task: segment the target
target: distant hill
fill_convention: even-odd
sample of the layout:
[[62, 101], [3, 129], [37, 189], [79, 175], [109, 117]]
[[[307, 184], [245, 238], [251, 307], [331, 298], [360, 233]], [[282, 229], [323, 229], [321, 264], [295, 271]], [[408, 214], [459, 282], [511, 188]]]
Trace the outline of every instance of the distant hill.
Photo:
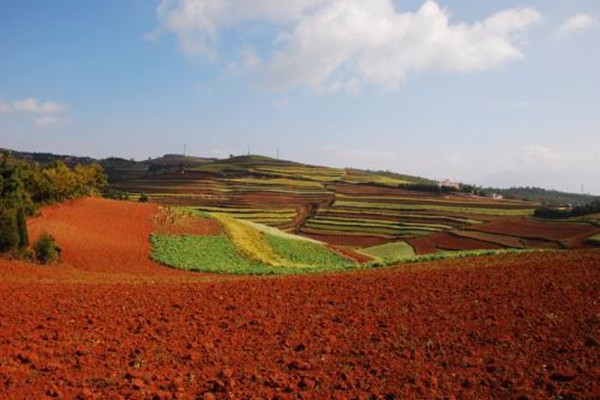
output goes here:
[[524, 200], [551, 206], [554, 205], [574, 205], [572, 206], [588, 204], [595, 200], [600, 199], [600, 196], [585, 194], [568, 193], [554, 190], [550, 190], [534, 187], [516, 187], [508, 189], [486, 188], [482, 190], [487, 194], [496, 194], [501, 195], [505, 198], [510, 199]]
[[[209, 214], [226, 214], [237, 219], [263, 224], [341, 247], [337, 251], [348, 251], [348, 247], [383, 254], [412, 251], [417, 254], [429, 254], [441, 251], [543, 248], [577, 248], [589, 246], [588, 238], [600, 233], [600, 221], [594, 216], [585, 221], [550, 223], [529, 218], [541, 204], [586, 204], [592, 197], [533, 188], [501, 189], [487, 189], [484, 197], [480, 188], [452, 182], [441, 183], [425, 178], [389, 172], [319, 166], [256, 155], [233, 156], [226, 159], [217, 159], [168, 154], [158, 158], [139, 161], [114, 157], [98, 160], [109, 175], [111, 186], [106, 195], [114, 198], [149, 201], [159, 204], [184, 207], [191, 212]], [[95, 160], [90, 158], [40, 153], [12, 152], [13, 156], [46, 164], [58, 159], [68, 163], [87, 163]], [[376, 246], [391, 244], [383, 249]]]
[[[0, 148], [0, 153], [7, 152], [17, 158], [30, 160], [46, 166], [56, 160], [60, 160], [71, 166], [77, 164], [87, 164], [98, 160], [108, 174], [111, 183], [116, 183], [168, 174], [190, 171], [215, 176], [222, 175], [226, 177], [277, 177], [293, 179], [312, 179], [311, 174], [319, 176], [329, 175], [332, 180], [343, 176], [342, 181], [350, 183], [381, 185], [385, 186], [412, 185], [414, 189], [418, 190], [428, 186], [433, 187], [437, 185], [436, 181], [421, 177], [406, 175], [388, 171], [377, 171], [353, 169], [345, 169], [308, 165], [297, 162], [256, 155], [237, 156], [224, 159], [167, 154], [161, 157], [139, 161], [116, 157], [97, 160], [90, 157], [81, 157], [73, 155], [64, 155], [45, 152], [27, 152]], [[523, 200], [546, 205], [582, 205], [600, 199], [600, 196], [572, 193], [535, 187], [513, 187], [506, 189], [487, 187], [483, 189], [485, 195], [497, 194], [509, 199]], [[290, 173], [280, 170], [279, 166], [288, 167]], [[300, 167], [296, 171], [292, 171], [294, 166]]]

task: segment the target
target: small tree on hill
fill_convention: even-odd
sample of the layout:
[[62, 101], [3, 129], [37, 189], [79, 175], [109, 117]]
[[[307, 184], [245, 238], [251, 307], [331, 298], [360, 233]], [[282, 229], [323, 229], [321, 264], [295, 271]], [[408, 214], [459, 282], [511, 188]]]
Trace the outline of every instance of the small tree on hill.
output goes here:
[[4, 207], [0, 207], [0, 252], [4, 252], [8, 251], [17, 247], [19, 243], [19, 235], [15, 211]]
[[35, 258], [39, 263], [44, 264], [50, 264], [59, 261], [60, 257], [60, 253], [61, 249], [57, 245], [54, 239], [50, 234], [44, 233], [37, 240], [34, 245], [34, 250]]

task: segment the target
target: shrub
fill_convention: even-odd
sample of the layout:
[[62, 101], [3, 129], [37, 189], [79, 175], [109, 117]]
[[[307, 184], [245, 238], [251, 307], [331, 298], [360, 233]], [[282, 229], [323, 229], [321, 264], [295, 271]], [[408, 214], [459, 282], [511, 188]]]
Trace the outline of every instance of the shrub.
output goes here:
[[25, 212], [23, 208], [20, 208], [16, 214], [16, 225], [19, 239], [18, 243], [18, 247], [22, 249], [28, 247], [29, 245], [28, 231], [27, 228]]
[[5, 252], [14, 248], [18, 247], [19, 241], [19, 230], [18, 230], [16, 214], [15, 210], [11, 209], [0, 208], [0, 252]]
[[50, 264], [59, 261], [61, 249], [57, 245], [54, 239], [50, 234], [44, 233], [37, 240], [34, 245], [34, 250], [35, 258], [39, 263], [44, 264]]
[[141, 193], [140, 197], [139, 198], [139, 202], [146, 203], [150, 200], [149, 199], [148, 197], [145, 193]]

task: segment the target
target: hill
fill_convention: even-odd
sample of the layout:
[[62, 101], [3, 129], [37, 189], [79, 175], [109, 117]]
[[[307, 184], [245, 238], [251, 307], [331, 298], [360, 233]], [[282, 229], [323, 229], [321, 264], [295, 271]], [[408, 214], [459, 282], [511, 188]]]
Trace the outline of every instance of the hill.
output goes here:
[[[371, 247], [394, 242], [382, 253], [387, 255], [393, 248], [399, 256], [411, 248], [415, 254], [428, 254], [442, 251], [588, 247], [592, 242], [587, 240], [600, 232], [599, 221], [593, 219], [552, 223], [532, 219], [533, 210], [541, 203], [516, 199], [502, 199], [479, 196], [470, 193], [468, 186], [450, 184], [443, 186], [429, 179], [388, 172], [318, 166], [255, 155], [249, 155], [218, 159], [172, 155], [166, 155], [160, 158], [141, 161], [112, 158], [99, 161], [110, 176], [112, 188], [125, 193], [134, 201], [143, 193], [154, 203], [188, 208], [205, 213], [224, 213], [235, 218], [271, 226], [287, 232], [318, 240], [351, 251], [363, 248], [367, 254], [378, 254], [382, 249]], [[14, 153], [30, 159], [41, 158], [34, 153]], [[52, 155], [44, 155], [44, 160], [52, 159]]]

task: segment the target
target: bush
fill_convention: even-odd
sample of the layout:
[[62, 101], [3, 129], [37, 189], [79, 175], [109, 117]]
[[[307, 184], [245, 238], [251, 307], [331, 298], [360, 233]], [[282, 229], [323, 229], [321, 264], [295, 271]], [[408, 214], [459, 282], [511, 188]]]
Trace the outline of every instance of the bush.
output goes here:
[[144, 193], [142, 193], [139, 198], [139, 202], [146, 203], [149, 201], [149, 200], [148, 196]]
[[50, 264], [59, 261], [61, 249], [57, 245], [54, 239], [50, 234], [44, 233], [37, 240], [34, 245], [34, 250], [35, 258], [39, 263], [44, 264]]
[[0, 252], [5, 252], [14, 248], [17, 248], [20, 241], [18, 228], [16, 214], [15, 210], [0, 208]]

